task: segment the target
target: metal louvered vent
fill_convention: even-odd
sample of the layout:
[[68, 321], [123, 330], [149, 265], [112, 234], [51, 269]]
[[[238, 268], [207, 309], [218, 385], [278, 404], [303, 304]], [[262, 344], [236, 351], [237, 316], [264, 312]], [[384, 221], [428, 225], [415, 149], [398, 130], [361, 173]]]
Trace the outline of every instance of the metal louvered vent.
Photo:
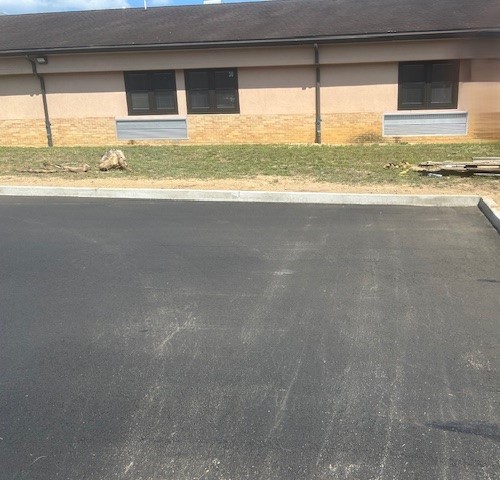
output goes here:
[[138, 140], [161, 139], [187, 139], [187, 123], [186, 119], [116, 119], [116, 126], [117, 138], [120, 140]]
[[467, 112], [444, 112], [442, 113], [402, 114], [384, 114], [383, 131], [383, 136], [442, 136], [463, 135], [467, 135]]

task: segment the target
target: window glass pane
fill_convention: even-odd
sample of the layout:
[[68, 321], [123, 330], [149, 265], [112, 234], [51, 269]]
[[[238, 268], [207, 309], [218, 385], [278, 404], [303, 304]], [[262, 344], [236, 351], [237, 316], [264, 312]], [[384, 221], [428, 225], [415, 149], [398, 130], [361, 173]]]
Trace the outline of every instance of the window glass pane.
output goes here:
[[152, 90], [175, 90], [175, 79], [173, 73], [161, 73], [156, 73], [152, 74], [151, 85]]
[[431, 104], [437, 105], [442, 104], [446, 105], [452, 103], [453, 95], [453, 89], [451, 83], [438, 82], [431, 84], [430, 95], [430, 100]]
[[215, 83], [215, 89], [234, 89], [236, 85], [236, 76], [234, 70], [226, 70], [222, 71], [214, 71]]
[[195, 113], [231, 113], [238, 110], [237, 74], [235, 69], [208, 69], [206, 70], [189, 70], [185, 71], [186, 85], [188, 100], [188, 112]]
[[149, 110], [149, 95], [146, 91], [146, 93], [135, 93], [135, 92], [130, 95], [131, 99], [132, 109], [135, 110]]
[[228, 109], [236, 109], [236, 93], [234, 89], [229, 90], [216, 90], [216, 107], [221, 110]]
[[189, 97], [191, 109], [206, 110], [210, 109], [209, 94], [209, 90], [196, 90], [194, 91], [189, 91]]
[[160, 92], [157, 91], [155, 94], [156, 102], [156, 108], [159, 110], [175, 110], [175, 97], [174, 92], [170, 91], [166, 91]]
[[127, 77], [127, 85], [129, 90], [148, 90], [147, 81], [147, 74], [128, 74]]
[[209, 76], [208, 72], [195, 72], [191, 71], [187, 72], [188, 76], [188, 84], [190, 89], [209, 89]]
[[437, 63], [432, 65], [431, 66], [431, 82], [449, 82], [454, 80], [455, 74], [455, 63]]
[[124, 76], [127, 95], [127, 101], [128, 111], [130, 115], [147, 115], [155, 113], [166, 114], [177, 113], [175, 77], [175, 72], [171, 70], [166, 71], [150, 71], [124, 72]]
[[459, 62], [454, 60], [439, 60], [437, 61], [415, 62], [401, 63], [399, 69], [399, 107], [404, 109], [456, 108], [457, 93], [458, 85]]
[[402, 83], [413, 82], [425, 82], [426, 78], [426, 69], [424, 64], [402, 64], [400, 68], [400, 80]]
[[424, 101], [424, 92], [425, 84], [421, 83], [410, 83], [402, 86], [401, 93], [401, 104], [407, 106], [419, 106], [423, 105]]

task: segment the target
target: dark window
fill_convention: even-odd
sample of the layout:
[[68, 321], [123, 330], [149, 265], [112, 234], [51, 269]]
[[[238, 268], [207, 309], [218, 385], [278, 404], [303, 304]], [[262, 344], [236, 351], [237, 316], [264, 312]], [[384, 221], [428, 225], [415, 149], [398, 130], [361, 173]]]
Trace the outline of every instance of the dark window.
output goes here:
[[125, 72], [125, 82], [127, 97], [128, 111], [129, 115], [178, 114], [175, 75], [175, 71], [150, 71], [148, 72]]
[[447, 61], [405, 62], [399, 64], [399, 90], [398, 107], [400, 110], [423, 109], [440, 109], [444, 108], [451, 109], [457, 108], [458, 91], [459, 61]]
[[199, 113], [239, 113], [239, 103], [238, 94], [237, 73], [236, 69], [205, 69], [203, 70], [189, 70], [185, 71], [188, 113], [198, 114]]

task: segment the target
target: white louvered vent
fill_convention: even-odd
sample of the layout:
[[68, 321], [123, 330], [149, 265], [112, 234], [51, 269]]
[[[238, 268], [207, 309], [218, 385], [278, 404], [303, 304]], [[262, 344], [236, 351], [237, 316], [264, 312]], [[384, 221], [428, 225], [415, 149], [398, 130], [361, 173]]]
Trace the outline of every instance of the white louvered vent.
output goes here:
[[393, 114], [384, 114], [383, 131], [383, 136], [442, 136], [463, 135], [467, 135], [467, 112], [437, 112], [439, 113]]
[[149, 119], [116, 119], [116, 126], [117, 138], [120, 140], [138, 140], [161, 139], [187, 139], [187, 123], [186, 119]]

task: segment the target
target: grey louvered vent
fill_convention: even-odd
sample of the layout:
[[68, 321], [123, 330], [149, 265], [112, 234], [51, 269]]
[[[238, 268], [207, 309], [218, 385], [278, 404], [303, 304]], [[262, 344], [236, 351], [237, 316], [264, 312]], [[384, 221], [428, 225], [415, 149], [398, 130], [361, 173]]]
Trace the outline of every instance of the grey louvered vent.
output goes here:
[[440, 136], [463, 135], [467, 135], [467, 112], [444, 112], [441, 113], [403, 114], [384, 114], [383, 131], [384, 136], [422, 136], [429, 135]]
[[149, 119], [117, 119], [116, 124], [117, 138], [120, 140], [137, 140], [160, 139], [187, 139], [187, 124], [186, 119]]

